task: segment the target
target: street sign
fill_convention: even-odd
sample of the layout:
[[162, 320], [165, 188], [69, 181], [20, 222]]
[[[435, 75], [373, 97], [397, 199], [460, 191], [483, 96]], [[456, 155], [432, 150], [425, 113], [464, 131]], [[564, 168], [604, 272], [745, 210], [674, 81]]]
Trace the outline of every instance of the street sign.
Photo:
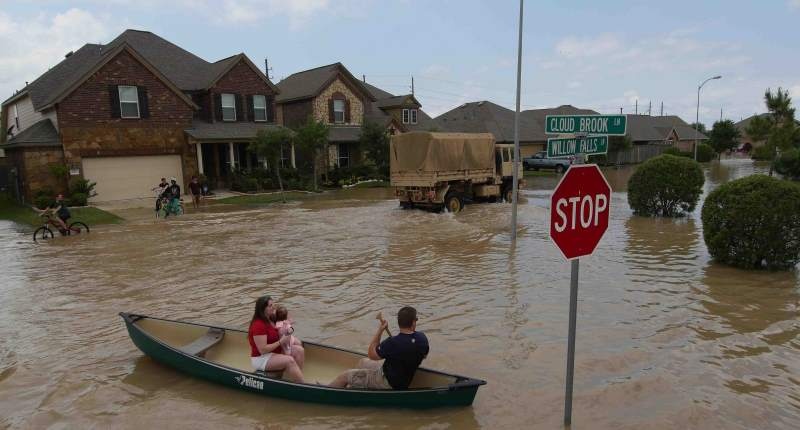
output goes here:
[[545, 133], [550, 134], [567, 134], [580, 133], [610, 135], [625, 135], [626, 131], [627, 119], [625, 115], [547, 115], [545, 122]]
[[608, 136], [591, 136], [580, 138], [549, 138], [547, 145], [547, 158], [556, 158], [573, 156], [579, 153], [589, 155], [606, 154], [608, 149]]
[[596, 164], [589, 165], [572, 165], [561, 179], [551, 198], [550, 237], [566, 259], [570, 260], [592, 254], [608, 227], [611, 195], [611, 188]]

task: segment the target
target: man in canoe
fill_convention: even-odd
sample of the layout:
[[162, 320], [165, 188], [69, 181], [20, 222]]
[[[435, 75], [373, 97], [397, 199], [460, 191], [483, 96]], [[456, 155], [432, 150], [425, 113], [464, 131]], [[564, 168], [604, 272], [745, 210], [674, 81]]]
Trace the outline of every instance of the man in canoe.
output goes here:
[[270, 296], [262, 296], [257, 299], [254, 312], [248, 332], [248, 340], [251, 347], [251, 364], [256, 371], [273, 372], [283, 372], [283, 378], [295, 382], [304, 383], [302, 368], [304, 353], [302, 346], [293, 346], [292, 351], [293, 355], [285, 355], [282, 347], [292, 340], [290, 336], [280, 336], [274, 322], [275, 314], [275, 304]]
[[388, 333], [388, 323], [381, 316], [379, 327], [368, 348], [368, 359], [363, 359], [359, 364], [359, 368], [348, 370], [336, 377], [330, 386], [340, 388], [377, 389], [387, 389], [404, 390], [408, 388], [418, 367], [429, 352], [429, 346], [427, 338], [424, 333], [416, 331], [417, 313], [415, 309], [407, 306], [400, 309], [397, 316], [400, 333], [380, 342], [381, 335], [385, 329]]

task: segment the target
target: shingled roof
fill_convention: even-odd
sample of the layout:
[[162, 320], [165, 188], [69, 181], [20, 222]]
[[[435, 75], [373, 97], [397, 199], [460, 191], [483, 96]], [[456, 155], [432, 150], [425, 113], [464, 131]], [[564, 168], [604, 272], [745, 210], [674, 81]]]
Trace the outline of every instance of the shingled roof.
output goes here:
[[[491, 102], [487, 101], [478, 101], [464, 104], [433, 119], [432, 126], [443, 131], [455, 132], [492, 133], [497, 142], [514, 142], [514, 120], [515, 112]], [[543, 140], [544, 130], [536, 121], [531, 118], [520, 115], [520, 126], [519, 130], [521, 142], [538, 142]]]
[[374, 101], [376, 98], [363, 82], [357, 79], [339, 62], [295, 73], [280, 81], [277, 85], [281, 93], [276, 97], [276, 101], [280, 103], [304, 99], [314, 97], [324, 90], [328, 85], [340, 73], [350, 80], [354, 85], [358, 86], [367, 97]]
[[627, 134], [633, 142], [649, 142], [664, 141], [669, 138], [670, 133], [674, 129], [677, 135], [680, 140], [706, 140], [707, 136], [695, 130], [688, 124], [679, 117], [674, 115], [662, 116], [636, 115], [627, 115]]
[[182, 91], [203, 90], [209, 88], [228, 70], [241, 60], [246, 61], [273, 89], [278, 90], [258, 68], [254, 67], [244, 54], [239, 54], [211, 63], [150, 32], [128, 29], [106, 45], [87, 44], [63, 60], [27, 86], [23, 90], [6, 100], [4, 104], [26, 93], [30, 95], [32, 103], [37, 111], [48, 105], [77, 81], [124, 44], [130, 47], [156, 69], [172, 84]]
[[4, 149], [26, 147], [40, 147], [61, 146], [57, 132], [50, 119], [44, 119], [39, 121], [10, 138], [6, 143], [0, 145], [0, 148]]

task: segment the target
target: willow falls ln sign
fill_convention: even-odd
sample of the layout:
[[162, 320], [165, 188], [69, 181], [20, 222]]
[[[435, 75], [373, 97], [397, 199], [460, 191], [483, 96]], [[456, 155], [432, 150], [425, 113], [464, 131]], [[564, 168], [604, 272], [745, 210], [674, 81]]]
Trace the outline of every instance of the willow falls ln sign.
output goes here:
[[552, 138], [548, 139], [547, 150], [547, 158], [554, 158], [574, 156], [579, 153], [589, 155], [606, 154], [608, 150], [608, 136], [590, 136], [583, 138]]
[[545, 134], [591, 134], [614, 135], [625, 135], [626, 131], [627, 119], [625, 115], [547, 115], [545, 122]]

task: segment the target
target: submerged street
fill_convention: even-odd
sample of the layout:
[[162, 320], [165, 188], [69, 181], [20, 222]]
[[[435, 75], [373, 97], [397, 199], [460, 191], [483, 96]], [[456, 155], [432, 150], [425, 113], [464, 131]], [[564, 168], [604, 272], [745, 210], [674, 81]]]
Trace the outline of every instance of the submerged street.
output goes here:
[[[313, 200], [255, 208], [218, 205], [174, 219], [156, 221], [146, 209], [119, 212], [129, 222], [93, 229], [91, 234], [35, 245], [28, 230], [0, 221], [0, 267], [0, 427], [218, 428], [222, 427], [377, 428], [515, 428], [530, 427], [559, 428], [562, 420], [570, 268], [548, 238], [549, 199], [558, 175], [527, 177], [519, 214], [521, 228], [515, 250], [509, 250], [509, 204], [473, 204], [457, 215], [400, 209], [389, 188], [341, 190]], [[686, 219], [635, 218], [627, 205], [625, 185], [634, 168], [603, 169], [613, 190], [609, 229], [594, 255], [582, 260], [578, 311], [573, 422], [583, 428], [800, 428], [800, 283], [797, 272], [766, 272], [737, 270], [712, 263], [702, 237], [700, 207]], [[117, 313], [123, 311], [246, 329], [254, 298], [268, 293], [291, 310], [299, 338], [364, 352], [374, 328], [377, 310], [392, 316], [401, 305], [414, 305], [420, 312], [418, 327], [429, 337], [432, 351], [422, 366], [485, 379], [471, 408], [413, 411], [348, 408], [307, 404], [248, 394], [189, 377], [145, 357], [131, 341]], [[768, 169], [743, 158], [706, 165], [705, 193], [724, 182]]]

